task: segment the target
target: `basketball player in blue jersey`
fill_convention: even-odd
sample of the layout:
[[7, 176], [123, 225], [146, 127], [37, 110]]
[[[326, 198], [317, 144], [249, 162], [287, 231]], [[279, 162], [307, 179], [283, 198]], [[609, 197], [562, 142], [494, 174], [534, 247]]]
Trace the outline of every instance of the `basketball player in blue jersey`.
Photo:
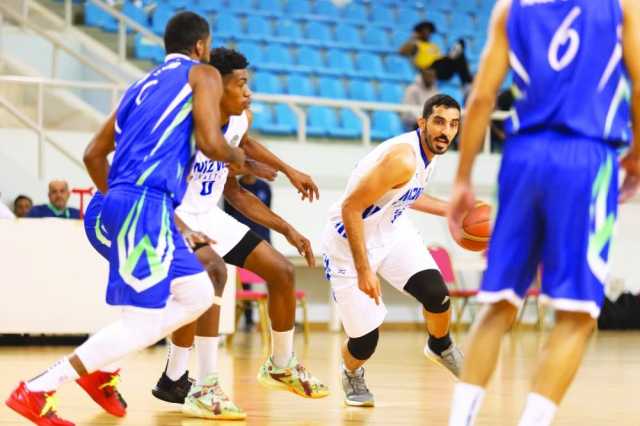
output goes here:
[[[90, 175], [100, 191], [106, 194], [101, 216], [106, 231], [113, 236], [109, 253], [110, 270], [106, 303], [123, 306], [121, 319], [94, 334], [71, 355], [63, 358], [32, 380], [20, 383], [6, 402], [8, 406], [34, 423], [43, 426], [65, 426], [74, 424], [58, 417], [56, 413], [55, 391], [65, 382], [76, 380], [101, 406], [105, 401], [104, 388], [115, 384], [103, 382], [94, 372], [154, 343], [181, 326], [194, 320], [212, 305], [213, 293], [208, 277], [176, 228], [173, 218], [175, 205], [179, 204], [186, 187], [185, 175], [195, 152], [195, 145], [210, 158], [228, 162], [233, 168], [244, 164], [244, 153], [226, 143], [220, 131], [219, 104], [222, 90], [220, 74], [212, 67], [199, 63], [208, 59], [211, 40], [208, 22], [196, 14], [185, 12], [176, 15], [167, 24], [165, 35], [166, 60], [126, 91], [117, 109], [109, 118], [86, 149], [84, 159]], [[207, 242], [206, 238], [189, 235], [190, 242]], [[115, 149], [115, 155], [110, 168], [106, 156]]]
[[[639, 190], [640, 182], [640, 10], [637, 0], [500, 0], [495, 7], [483, 58], [468, 103], [468, 115], [462, 133], [460, 161], [449, 213], [449, 228], [459, 239], [463, 214], [475, 203], [470, 178], [475, 155], [480, 149], [497, 92], [510, 65], [518, 94], [513, 115], [507, 125], [508, 135], [498, 181], [498, 213], [489, 249], [488, 268], [483, 278], [479, 299], [488, 305], [472, 329], [460, 382], [455, 386], [449, 425], [473, 425], [483, 399], [485, 388], [496, 365], [501, 339], [513, 324], [519, 306], [540, 264], [542, 268], [542, 300], [556, 309], [556, 321], [538, 365], [519, 426], [545, 426], [551, 424], [558, 406], [577, 371], [603, 302], [612, 233], [617, 213], [617, 203], [627, 200]], [[619, 194], [617, 149], [629, 148], [620, 164], [627, 174]], [[630, 125], [630, 105], [633, 105], [632, 129]]]

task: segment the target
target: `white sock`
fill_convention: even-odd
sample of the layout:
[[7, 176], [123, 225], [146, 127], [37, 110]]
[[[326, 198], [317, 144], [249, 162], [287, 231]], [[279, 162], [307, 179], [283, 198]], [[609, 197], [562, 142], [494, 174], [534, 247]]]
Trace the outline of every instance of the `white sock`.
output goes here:
[[218, 352], [219, 336], [213, 337], [195, 336], [195, 347], [197, 355], [198, 365], [197, 380], [196, 385], [201, 386], [204, 384], [207, 377], [218, 372], [217, 366], [218, 356]]
[[31, 391], [38, 392], [44, 392], [55, 391], [61, 384], [75, 380], [80, 377], [70, 363], [66, 356], [51, 366], [43, 373], [26, 383], [26, 387]]
[[535, 393], [529, 393], [527, 398], [526, 405], [519, 423], [518, 426], [550, 426], [557, 410], [557, 406], [554, 402], [539, 394]]
[[449, 426], [470, 426], [474, 424], [485, 394], [484, 388], [474, 385], [460, 382], [455, 385], [449, 421]]
[[166, 374], [171, 381], [176, 381], [185, 374], [188, 368], [189, 355], [192, 347], [183, 347], [177, 346], [171, 342], [169, 347], [167, 365], [166, 370]]
[[286, 367], [293, 355], [293, 350], [294, 328], [290, 330], [282, 332], [280, 332], [271, 329], [271, 358], [276, 367]]

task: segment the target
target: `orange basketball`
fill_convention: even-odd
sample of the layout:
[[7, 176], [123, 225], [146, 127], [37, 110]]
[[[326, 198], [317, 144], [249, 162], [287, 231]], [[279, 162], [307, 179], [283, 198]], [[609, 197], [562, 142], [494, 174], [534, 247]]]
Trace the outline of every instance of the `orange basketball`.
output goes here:
[[483, 202], [478, 202], [473, 208], [468, 211], [463, 220], [462, 228], [463, 232], [463, 238], [457, 243], [464, 248], [473, 251], [482, 251], [487, 249], [491, 233], [491, 206]]

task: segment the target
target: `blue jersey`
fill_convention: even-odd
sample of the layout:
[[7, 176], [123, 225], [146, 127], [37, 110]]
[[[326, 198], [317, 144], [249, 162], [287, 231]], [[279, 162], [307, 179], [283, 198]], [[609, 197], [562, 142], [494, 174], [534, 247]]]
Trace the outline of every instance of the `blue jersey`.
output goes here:
[[116, 123], [115, 153], [109, 176], [109, 188], [124, 185], [151, 188], [167, 194], [172, 198], [174, 205], [180, 202], [186, 188], [185, 170], [189, 170], [190, 163], [195, 153], [195, 145], [192, 136], [193, 131], [192, 106], [192, 90], [189, 84], [189, 72], [192, 66], [198, 63], [183, 55], [172, 54], [160, 65], [126, 91], [117, 110]]
[[536, 132], [542, 130], [553, 130], [577, 136], [602, 140], [614, 145], [627, 145], [631, 139], [630, 114], [630, 88], [628, 75], [623, 62], [621, 40], [622, 12], [619, 0], [513, 0], [507, 23], [507, 31], [510, 50], [509, 54], [516, 92], [515, 113], [505, 127], [509, 134]]

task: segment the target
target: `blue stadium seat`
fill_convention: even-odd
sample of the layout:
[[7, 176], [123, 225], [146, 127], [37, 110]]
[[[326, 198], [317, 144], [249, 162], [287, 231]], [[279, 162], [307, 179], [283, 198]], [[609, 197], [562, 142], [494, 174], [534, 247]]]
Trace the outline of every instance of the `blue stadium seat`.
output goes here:
[[351, 48], [358, 48], [362, 47], [362, 43], [359, 32], [355, 26], [347, 24], [341, 23], [335, 27], [335, 32], [337, 43], [335, 43], [342, 47]]
[[284, 104], [279, 104], [275, 106], [275, 111], [274, 120], [270, 123], [266, 123], [262, 128], [262, 132], [277, 135], [292, 135], [296, 133], [297, 127], [297, 118], [294, 112], [290, 108], [290, 107]]
[[260, 93], [275, 94], [281, 94], [282, 90], [280, 81], [276, 75], [271, 73], [265, 72], [256, 72], [253, 77], [252, 81], [254, 85], [255, 91]]
[[243, 41], [236, 44], [235, 48], [245, 56], [252, 65], [256, 65], [261, 64], [264, 60], [264, 56], [262, 47], [258, 44], [254, 42], [247, 41]]
[[215, 13], [224, 10], [223, 0], [199, 0], [196, 4], [198, 8], [206, 13]]
[[363, 40], [363, 44], [369, 48], [376, 49], [389, 49], [389, 41], [388, 36], [386, 31], [380, 28], [374, 27], [368, 27], [364, 32]]
[[479, 8], [479, 6], [475, 0], [457, 0], [456, 3], [455, 12], [458, 13], [466, 13], [471, 14], [476, 13], [476, 12]]
[[[160, 35], [164, 34], [166, 26], [168, 22], [175, 12], [174, 9], [164, 4], [160, 3], [156, 8], [152, 17], [152, 31], [157, 34]], [[87, 7], [93, 3], [87, 3]]]
[[[89, 26], [102, 28], [104, 31], [114, 32], [118, 30], [118, 24], [117, 20], [94, 4], [88, 1], [85, 6], [85, 23]], [[164, 27], [163, 30], [164, 33]]]
[[[434, 43], [439, 47], [441, 52], [445, 54], [446, 50], [447, 44], [444, 37], [442, 33], [436, 33], [431, 35], [431, 37], [430, 41]], [[450, 36], [450, 34], [447, 35]]]
[[466, 36], [470, 37], [475, 35], [475, 23], [469, 14], [465, 13], [456, 13], [452, 15], [451, 23], [448, 34], [448, 37], [450, 34], [450, 39], [456, 39], [462, 36], [464, 37]]
[[253, 0], [233, 0], [229, 2], [227, 7], [231, 10], [235, 12], [241, 12], [245, 13], [254, 11]]
[[129, 2], [125, 2], [122, 8], [122, 13], [126, 16], [132, 19], [141, 25], [145, 27], [149, 27], [149, 20], [147, 15], [144, 9], [140, 8]]
[[216, 17], [215, 22], [216, 26], [215, 27], [214, 34], [216, 34], [232, 38], [237, 36], [243, 33], [240, 20], [237, 16], [227, 12], [220, 12]]
[[271, 43], [266, 46], [264, 60], [259, 64], [257, 64], [258, 68], [273, 70], [291, 70], [293, 67], [293, 60], [289, 49], [285, 45]]
[[329, 68], [336, 72], [336, 74], [346, 76], [355, 76], [357, 75], [351, 55], [346, 51], [339, 49], [332, 49], [327, 52], [327, 64]]
[[143, 60], [147, 60], [155, 62], [160, 62], [164, 56], [164, 49], [161, 45], [155, 44], [147, 40], [139, 34], [137, 34], [134, 39], [134, 55], [139, 59]]
[[252, 128], [259, 131], [263, 131], [264, 128], [273, 123], [273, 113], [270, 106], [266, 104], [259, 102], [252, 102], [251, 109], [253, 116], [252, 124]]
[[424, 15], [422, 11], [414, 8], [404, 7], [400, 7], [397, 11], [397, 19], [400, 24], [401, 22], [403, 26], [407, 28], [411, 28], [419, 22], [424, 20]]
[[[463, 107], [463, 92], [460, 84], [450, 81], [448, 82], [439, 82], [439, 91], [444, 94], [448, 95], [455, 99]], [[457, 78], [455, 81], [458, 82]]]
[[278, 0], [258, 0], [257, 5], [257, 9], [261, 12], [273, 16], [279, 16], [283, 15], [284, 11], [283, 5], [282, 1]]
[[295, 43], [303, 38], [302, 31], [299, 23], [295, 22], [291, 20], [279, 20], [275, 26], [277, 39], [283, 42], [291, 43]]
[[448, 29], [449, 21], [447, 17], [443, 12], [436, 10], [429, 9], [426, 14], [426, 19], [434, 23], [436, 27], [436, 31], [442, 32], [446, 32]]
[[310, 106], [307, 111], [307, 134], [312, 137], [321, 137], [328, 136], [330, 129], [337, 127], [337, 120], [335, 111], [327, 107], [319, 106]]
[[376, 4], [372, 9], [370, 18], [373, 23], [380, 24], [391, 26], [395, 26], [397, 23], [394, 9], [384, 6]]
[[290, 74], [287, 79], [288, 93], [292, 95], [307, 96], [315, 96], [314, 88], [309, 78], [305, 76], [298, 74]]
[[166, 3], [174, 8], [179, 9], [188, 8], [193, 5], [191, 4], [194, 3], [190, 0], [166, 0], [165, 3]]
[[358, 71], [357, 75], [359, 76], [380, 79], [386, 77], [386, 73], [383, 66], [380, 56], [375, 54], [364, 52], [366, 53], [360, 53], [356, 55], [356, 66]]
[[323, 97], [335, 99], [346, 99], [346, 95], [345, 91], [344, 86], [341, 80], [335, 78], [329, 77], [321, 77], [319, 80], [319, 95]]
[[412, 33], [409, 31], [397, 30], [392, 31], [391, 48], [396, 51], [405, 43], [412, 37]]
[[340, 120], [337, 126], [331, 127], [329, 130], [329, 136], [337, 138], [351, 139], [360, 137], [362, 132], [362, 125], [360, 119], [351, 109], [344, 108], [339, 111], [339, 116]]
[[308, 46], [304, 46], [298, 49], [297, 58], [297, 69], [302, 72], [313, 73], [323, 73], [325, 70], [337, 74], [337, 70], [332, 70], [326, 67], [325, 63], [319, 50]]
[[370, 81], [358, 79], [353, 80], [349, 81], [348, 88], [349, 98], [353, 100], [366, 101], [372, 102], [376, 101], [374, 89], [372, 84]]
[[371, 120], [372, 124], [371, 137], [375, 140], [384, 140], [400, 134], [404, 132], [400, 118], [396, 113], [385, 111], [374, 111]]
[[330, 28], [325, 24], [316, 21], [312, 21], [307, 24], [306, 31], [306, 39], [316, 44], [322, 45], [326, 45], [331, 43], [332, 39]]
[[272, 26], [270, 21], [262, 16], [250, 15], [247, 19], [247, 29], [244, 35], [244, 37], [252, 39], [261, 40], [267, 39], [272, 36]]
[[296, 16], [307, 15], [311, 14], [311, 6], [309, 0], [295, 0], [293, 1], [287, 1], [286, 7], [286, 11], [287, 15], [292, 15]]
[[347, 20], [355, 22], [363, 23], [367, 22], [368, 18], [368, 14], [366, 6], [362, 4], [352, 1], [343, 9], [342, 13], [342, 17]]
[[412, 66], [407, 58], [397, 55], [388, 55], [386, 61], [386, 73], [385, 77], [391, 80], [411, 82], [415, 79], [416, 73]]
[[404, 91], [402, 85], [388, 82], [382, 82], [379, 87], [379, 91], [378, 100], [382, 102], [393, 103], [401, 103], [403, 99], [404, 95]]
[[340, 10], [334, 5], [332, 1], [328, 0], [317, 0], [314, 8], [312, 13], [328, 18], [336, 18], [340, 17]]
[[[227, 38], [215, 35], [213, 35], [212, 40], [212, 47], [227, 47], [229, 43], [229, 41]], [[247, 57], [247, 58], [251, 64], [251, 61], [249, 57]]]

